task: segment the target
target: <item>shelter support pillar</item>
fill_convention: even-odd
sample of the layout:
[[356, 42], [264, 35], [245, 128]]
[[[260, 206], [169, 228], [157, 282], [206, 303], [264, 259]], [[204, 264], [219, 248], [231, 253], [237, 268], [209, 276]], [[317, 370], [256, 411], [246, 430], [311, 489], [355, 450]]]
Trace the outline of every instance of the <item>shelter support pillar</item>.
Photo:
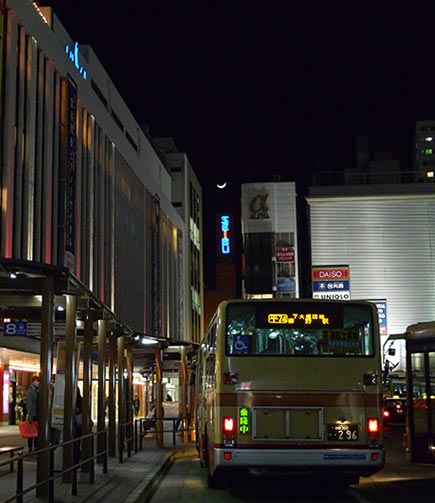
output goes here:
[[[91, 415], [92, 377], [92, 357], [93, 335], [93, 320], [92, 311], [88, 310], [84, 322], [83, 362], [83, 392], [82, 415], [82, 430], [81, 434], [84, 435], [91, 433]], [[82, 446], [83, 458], [86, 459], [90, 458], [92, 454], [92, 438], [88, 438], [83, 440]], [[88, 466], [85, 467], [87, 471]]]
[[124, 352], [125, 344], [124, 335], [120, 335], [117, 340], [117, 347], [118, 351], [117, 355], [118, 359], [118, 451], [119, 459], [122, 463], [122, 456], [124, 444], [124, 437], [125, 439], [124, 430], [125, 417], [124, 388]]
[[133, 449], [132, 439], [133, 435], [133, 354], [131, 345], [127, 345], [126, 350], [126, 366], [127, 374], [125, 396], [126, 394], [126, 423], [128, 423], [128, 432], [129, 452]]
[[116, 457], [116, 411], [115, 407], [116, 399], [116, 362], [117, 340], [116, 335], [112, 333], [109, 338], [108, 365], [108, 415], [108, 446], [109, 456]]
[[[39, 389], [38, 410], [39, 429], [38, 433], [39, 449], [48, 448], [51, 429], [51, 413], [50, 409], [51, 387], [51, 382], [53, 367], [54, 324], [54, 277], [46, 276], [42, 282], [42, 301], [41, 322], [40, 383]], [[49, 452], [38, 453], [37, 468], [37, 482], [39, 483], [49, 477]], [[43, 498], [48, 496], [49, 486], [47, 484], [38, 486], [36, 491], [37, 497]]]
[[[73, 421], [75, 421], [75, 417], [77, 389], [77, 360], [76, 331], [76, 318], [77, 298], [73, 295], [66, 295], [66, 319], [65, 352], [65, 380], [63, 437], [64, 443], [73, 439]], [[64, 470], [70, 468], [74, 462], [74, 446], [71, 443], [63, 448], [63, 466]], [[63, 475], [63, 482], [70, 482], [72, 474], [70, 470]]]
[[[105, 428], [105, 376], [106, 362], [105, 360], [106, 350], [107, 324], [105, 319], [99, 319], [98, 322], [98, 405], [97, 428], [97, 432], [103, 432]], [[97, 440], [98, 452], [104, 451], [107, 447], [105, 444], [105, 437], [101, 434], [99, 434]]]
[[180, 412], [182, 415], [183, 421], [182, 419], [183, 440], [184, 444], [188, 442], [188, 431], [187, 427], [188, 423], [187, 415], [188, 411], [187, 405], [188, 401], [187, 388], [187, 374], [186, 353], [186, 349], [182, 346], [181, 350], [179, 378], [179, 383], [181, 394], [181, 407]]
[[163, 353], [160, 344], [156, 350], [155, 357], [156, 395], [156, 410], [157, 412], [156, 417], [158, 418], [156, 422], [156, 444], [159, 448], [163, 447], [163, 431], [164, 423], [163, 418], [164, 414], [163, 405], [163, 394], [162, 375]]

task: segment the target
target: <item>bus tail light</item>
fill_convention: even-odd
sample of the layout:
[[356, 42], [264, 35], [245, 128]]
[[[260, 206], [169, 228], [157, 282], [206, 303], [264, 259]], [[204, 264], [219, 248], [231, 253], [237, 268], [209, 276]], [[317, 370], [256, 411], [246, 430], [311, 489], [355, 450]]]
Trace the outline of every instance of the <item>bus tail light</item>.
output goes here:
[[368, 418], [367, 424], [368, 438], [370, 444], [376, 444], [379, 442], [380, 438], [380, 422], [378, 418]]
[[234, 417], [224, 417], [223, 420], [223, 442], [225, 446], [233, 446], [234, 444], [235, 432], [235, 428], [236, 422]]
[[234, 418], [230, 417], [224, 417], [223, 423], [224, 425], [224, 433], [234, 433], [235, 426], [235, 422]]

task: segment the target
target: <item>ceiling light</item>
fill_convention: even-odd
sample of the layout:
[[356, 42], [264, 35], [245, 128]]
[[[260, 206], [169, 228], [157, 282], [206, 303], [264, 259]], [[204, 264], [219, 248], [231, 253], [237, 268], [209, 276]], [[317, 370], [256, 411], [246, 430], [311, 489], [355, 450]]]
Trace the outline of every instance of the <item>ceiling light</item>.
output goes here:
[[146, 337], [142, 337], [141, 342], [144, 345], [153, 345], [158, 343], [158, 341], [154, 339], [151, 339]]

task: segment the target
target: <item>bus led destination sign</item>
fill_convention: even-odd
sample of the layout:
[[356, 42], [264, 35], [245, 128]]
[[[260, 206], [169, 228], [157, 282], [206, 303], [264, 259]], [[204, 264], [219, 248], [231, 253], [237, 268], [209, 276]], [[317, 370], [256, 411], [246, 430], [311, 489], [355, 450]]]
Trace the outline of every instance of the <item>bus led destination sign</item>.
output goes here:
[[343, 316], [342, 309], [338, 306], [331, 303], [317, 303], [315, 307], [307, 303], [294, 303], [293, 305], [277, 303], [269, 304], [261, 304], [256, 307], [256, 323], [258, 327], [265, 328], [273, 326], [280, 327], [296, 328], [314, 326], [334, 328], [342, 325]]
[[268, 315], [268, 323], [273, 324], [286, 324], [293, 325], [297, 324], [310, 325], [314, 323], [324, 325], [329, 325], [329, 318], [322, 313], [293, 313], [289, 315], [281, 313], [272, 313]]

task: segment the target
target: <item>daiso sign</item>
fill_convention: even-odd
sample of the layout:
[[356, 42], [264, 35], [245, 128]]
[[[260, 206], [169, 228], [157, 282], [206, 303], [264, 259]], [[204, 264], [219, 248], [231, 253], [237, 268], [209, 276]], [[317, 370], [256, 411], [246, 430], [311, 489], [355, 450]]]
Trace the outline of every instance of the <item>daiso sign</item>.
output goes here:
[[349, 266], [313, 266], [312, 271], [312, 281], [320, 281], [343, 280], [349, 280]]

